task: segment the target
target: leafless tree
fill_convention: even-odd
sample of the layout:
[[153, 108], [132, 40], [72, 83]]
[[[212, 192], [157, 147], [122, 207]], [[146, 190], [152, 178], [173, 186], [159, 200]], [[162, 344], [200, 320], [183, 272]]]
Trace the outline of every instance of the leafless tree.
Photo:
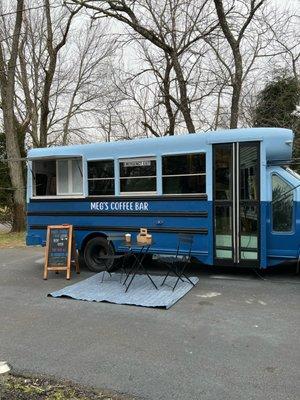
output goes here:
[[0, 76], [1, 104], [3, 119], [3, 124], [6, 141], [6, 150], [8, 158], [9, 173], [12, 185], [14, 189], [14, 197], [13, 222], [12, 231], [23, 231], [25, 226], [24, 217], [25, 200], [24, 199], [24, 182], [23, 171], [19, 141], [20, 136], [22, 136], [28, 125], [30, 120], [30, 115], [22, 122], [18, 119], [14, 109], [15, 91], [15, 80], [18, 51], [21, 39], [22, 20], [24, 5], [24, 0], [18, 0], [14, 16], [14, 22], [13, 31], [9, 43], [9, 47], [6, 46], [6, 41], [3, 34], [3, 29], [0, 30]]
[[[113, 55], [116, 48], [117, 37], [110, 38], [107, 25], [100, 21], [96, 21], [91, 25], [90, 20], [81, 16], [80, 23], [74, 20], [75, 12], [62, 8], [61, 4], [52, 3], [50, 6], [52, 30], [52, 47], [57, 47], [56, 41], [63, 42], [59, 39], [62, 32], [66, 34], [67, 26], [73, 14], [74, 23], [68, 29], [68, 39], [54, 57], [56, 61], [50, 62], [48, 37], [50, 20], [44, 8], [27, 8], [23, 16], [22, 38], [20, 44], [18, 54], [18, 62], [16, 70], [16, 90], [15, 109], [22, 120], [28, 112], [32, 116], [27, 129], [33, 146], [38, 147], [55, 144], [68, 144], [71, 140], [84, 141], [88, 140], [90, 127], [86, 127], [85, 116], [91, 114], [87, 118], [91, 121], [91, 115], [103, 107], [103, 100], [111, 89], [109, 86]], [[45, 111], [47, 107], [47, 124], [45, 128]], [[48, 105], [44, 104], [47, 98]], [[9, 29], [7, 26], [7, 37]]]
[[[236, 128], [238, 124], [240, 100], [242, 88], [244, 69], [242, 50], [242, 42], [246, 35], [247, 30], [261, 7], [267, 0], [252, 0], [248, 1], [242, 0], [235, 0], [232, 2], [221, 0], [214, 0], [215, 6], [221, 29], [225, 38], [229, 45], [232, 53], [234, 64], [233, 68], [226, 66], [230, 77], [232, 89], [230, 121], [230, 128]], [[217, 50], [216, 53], [218, 57], [225, 66], [226, 64]], [[226, 5], [227, 10], [225, 11], [224, 2]]]
[[[109, 85], [113, 54], [115, 50], [116, 39], [109, 39], [107, 32], [107, 24], [97, 21], [91, 25], [89, 18], [81, 19], [81, 25], [71, 29], [71, 23], [81, 7], [69, 9], [45, 0], [41, 4], [29, 6], [23, 1], [18, 1], [16, 10], [12, 11], [7, 2], [1, 11], [0, 32], [0, 46], [1, 120], [5, 134], [11, 181], [14, 191], [15, 212], [13, 230], [20, 230], [24, 229], [24, 201], [25, 185], [21, 158], [25, 157], [27, 144], [37, 147], [55, 144], [67, 144], [70, 140], [70, 135], [75, 134], [84, 142], [87, 129], [84, 129], [83, 118], [87, 113], [91, 117], [104, 107], [104, 101], [99, 101], [108, 94], [111, 89]], [[67, 37], [72, 33], [72, 39], [67, 44]], [[93, 126], [96, 130], [96, 121]]]
[[[72, 56], [64, 69], [57, 74], [57, 84], [55, 92], [59, 98], [56, 101], [61, 112], [56, 112], [49, 125], [49, 132], [54, 138], [54, 140], [65, 145], [74, 140], [74, 136], [81, 138], [88, 137], [85, 120], [94, 116], [95, 122], [94, 128], [96, 127], [99, 114], [103, 114], [107, 109], [107, 105], [114, 94], [113, 80], [112, 76], [114, 68], [113, 61], [117, 45], [117, 37], [112, 38], [107, 34], [108, 26], [100, 21], [96, 21], [92, 26], [86, 25], [73, 35], [72, 50]], [[61, 129], [63, 132], [62, 140], [60, 140], [61, 136]]]
[[217, 26], [216, 21], [212, 16], [212, 12], [209, 0], [196, 1], [178, 0], [169, 0], [165, 2], [158, 0], [134, 0], [127, 2], [124, 0], [102, 0], [98, 1], [90, 0], [72, 0], [73, 3], [80, 4], [93, 13], [93, 18], [104, 16], [112, 18], [119, 21], [132, 29], [141, 38], [147, 41], [158, 50], [165, 55], [175, 73], [178, 86], [179, 98], [178, 106], [183, 117], [187, 128], [190, 133], [195, 132], [195, 127], [191, 113], [188, 83], [182, 63], [182, 59], [186, 51], [199, 41], [210, 34]]

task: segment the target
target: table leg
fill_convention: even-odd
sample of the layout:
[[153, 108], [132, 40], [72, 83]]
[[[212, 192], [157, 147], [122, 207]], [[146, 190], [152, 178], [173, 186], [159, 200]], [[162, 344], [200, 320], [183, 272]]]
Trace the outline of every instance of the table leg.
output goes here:
[[134, 264], [135, 267], [136, 265], [135, 271], [133, 267], [130, 272], [127, 276], [125, 281], [124, 284], [129, 276], [129, 274], [134, 271], [129, 283], [126, 288], [126, 291], [124, 292], [127, 292], [131, 284], [137, 273], [140, 269], [142, 269], [155, 288], [158, 290], [158, 288], [149, 274], [146, 269], [143, 265], [143, 262], [147, 254], [150, 247], [149, 244], [144, 252], [143, 253], [144, 245], [138, 256], [136, 256], [136, 261]]
[[125, 279], [123, 283], [124, 286], [131, 273], [135, 270], [136, 266], [137, 262], [138, 264], [138, 259], [136, 255], [133, 253], [134, 258], [135, 256], [135, 260], [133, 264], [133, 265], [129, 271], [126, 275]]

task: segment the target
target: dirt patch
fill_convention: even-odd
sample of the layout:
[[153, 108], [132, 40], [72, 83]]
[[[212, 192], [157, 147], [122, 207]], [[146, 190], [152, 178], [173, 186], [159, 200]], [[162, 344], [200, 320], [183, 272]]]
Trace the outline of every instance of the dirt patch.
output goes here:
[[0, 381], [0, 400], [80, 400], [137, 400], [137, 398], [126, 395], [93, 389], [78, 385], [68, 381], [60, 381], [44, 376], [26, 376], [13, 374], [15, 375], [9, 375], [4, 381]]
[[0, 233], [0, 248], [10, 248], [21, 247], [25, 247], [25, 233], [23, 232], [19, 232], [21, 233]]

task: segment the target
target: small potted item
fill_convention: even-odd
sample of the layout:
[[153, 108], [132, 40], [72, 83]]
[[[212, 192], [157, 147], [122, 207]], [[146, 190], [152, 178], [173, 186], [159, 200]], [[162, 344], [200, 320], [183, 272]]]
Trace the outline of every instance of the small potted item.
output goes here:
[[125, 242], [129, 244], [131, 243], [131, 235], [132, 234], [128, 233], [126, 234], [125, 235]]
[[140, 232], [137, 236], [137, 242], [140, 244], [146, 244], [150, 245], [152, 242], [152, 235], [148, 233], [146, 228], [140, 228]]

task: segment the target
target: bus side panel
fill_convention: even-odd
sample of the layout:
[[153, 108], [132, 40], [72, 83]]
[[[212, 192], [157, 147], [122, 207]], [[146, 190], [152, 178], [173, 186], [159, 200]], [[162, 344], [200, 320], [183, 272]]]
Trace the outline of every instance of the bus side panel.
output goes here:
[[267, 264], [271, 266], [295, 259], [298, 259], [299, 255], [300, 243], [300, 205], [298, 201], [294, 201], [294, 211], [293, 222], [294, 220], [293, 230], [290, 232], [274, 232], [272, 229], [272, 207], [271, 202], [267, 203]]
[[120, 232], [137, 234], [142, 226], [147, 228], [153, 237], [154, 244], [151, 249], [152, 252], [171, 253], [176, 251], [177, 241], [177, 234], [182, 233], [192, 234], [194, 238], [192, 252], [193, 256], [203, 263], [212, 264], [213, 256], [212, 237], [213, 233], [212, 222], [212, 202], [194, 199], [176, 200], [151, 201], [151, 199], [142, 199], [131, 201], [129, 197], [120, 200], [109, 202], [104, 201], [94, 202], [84, 199], [84, 201], [39, 201], [35, 200], [28, 203], [28, 224], [27, 245], [45, 245], [47, 225], [70, 224], [74, 225], [77, 248], [82, 249], [84, 240], [92, 233], [99, 232], [106, 234], [113, 232]]
[[260, 267], [264, 269], [268, 266], [267, 251], [267, 237], [268, 237], [267, 233], [268, 227], [268, 203], [266, 202], [261, 202], [260, 205], [260, 219], [259, 217], [260, 225]]

